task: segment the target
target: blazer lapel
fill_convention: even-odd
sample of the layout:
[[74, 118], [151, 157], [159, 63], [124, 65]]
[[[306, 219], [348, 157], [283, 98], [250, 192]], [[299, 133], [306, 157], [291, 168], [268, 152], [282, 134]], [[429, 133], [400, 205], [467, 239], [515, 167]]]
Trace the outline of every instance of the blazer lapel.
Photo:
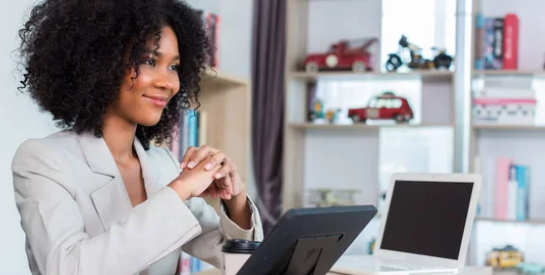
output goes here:
[[135, 138], [134, 145], [135, 150], [138, 156], [142, 172], [147, 197], [150, 197], [162, 188], [162, 185], [160, 185], [160, 177], [161, 175], [159, 171], [156, 166], [157, 164], [152, 161], [138, 139]]
[[78, 136], [82, 150], [86, 158], [91, 171], [97, 175], [89, 181], [90, 195], [96, 210], [105, 230], [108, 231], [111, 225], [116, 222], [124, 220], [132, 209], [132, 205], [121, 175], [110, 151], [103, 138], [98, 138], [90, 134], [82, 134]]

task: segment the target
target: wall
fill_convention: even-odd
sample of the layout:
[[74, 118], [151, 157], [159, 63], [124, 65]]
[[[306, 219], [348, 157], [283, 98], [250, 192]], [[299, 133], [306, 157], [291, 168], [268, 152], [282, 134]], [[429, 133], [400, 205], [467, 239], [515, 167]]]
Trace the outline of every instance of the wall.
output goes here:
[[28, 266], [24, 248], [24, 234], [20, 226], [20, 218], [15, 206], [11, 170], [11, 162], [16, 149], [21, 142], [30, 137], [41, 137], [56, 131], [48, 115], [39, 112], [33, 103], [17, 91], [17, 80], [14, 60], [18, 56], [13, 52], [17, 47], [17, 31], [22, 24], [22, 16], [33, 1], [29, 0], [22, 0], [18, 1], [0, 1], [0, 17], [3, 21], [0, 25], [0, 31], [3, 37], [0, 46], [0, 85], [2, 89], [2, 100], [0, 100], [0, 123], [3, 133], [0, 137], [0, 214], [2, 221], [2, 226], [0, 226], [0, 274], [10, 275], [29, 274]]

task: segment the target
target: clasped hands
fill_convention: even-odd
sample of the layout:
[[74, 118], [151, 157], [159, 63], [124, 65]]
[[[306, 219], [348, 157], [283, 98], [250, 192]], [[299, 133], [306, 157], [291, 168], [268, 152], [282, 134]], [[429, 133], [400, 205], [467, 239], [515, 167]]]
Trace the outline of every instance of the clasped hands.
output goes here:
[[188, 148], [180, 163], [182, 171], [178, 177], [169, 185], [185, 200], [194, 197], [203, 197], [210, 196], [214, 199], [219, 197], [224, 200], [229, 200], [239, 195], [246, 195], [246, 187], [241, 178], [236, 164], [222, 151], [207, 145], [204, 145], [198, 148], [194, 147]]

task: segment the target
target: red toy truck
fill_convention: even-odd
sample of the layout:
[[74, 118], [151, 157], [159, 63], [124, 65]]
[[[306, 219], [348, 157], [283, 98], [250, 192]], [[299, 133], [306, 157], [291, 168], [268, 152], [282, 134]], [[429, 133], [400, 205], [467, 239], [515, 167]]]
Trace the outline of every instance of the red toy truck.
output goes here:
[[406, 98], [398, 96], [391, 92], [386, 92], [381, 95], [374, 97], [370, 100], [367, 107], [361, 108], [353, 108], [348, 110], [348, 116], [355, 122], [364, 122], [368, 119], [382, 120], [387, 119], [394, 119], [396, 122], [401, 123], [410, 121], [413, 117], [413, 112]]
[[343, 40], [337, 43], [331, 45], [329, 51], [325, 53], [311, 54], [305, 60], [305, 68], [307, 72], [315, 72], [326, 69], [331, 70], [351, 70], [354, 72], [360, 72], [371, 71], [370, 60], [371, 55], [367, 50], [374, 42], [379, 41], [375, 38], [363, 40], [363, 45], [358, 47], [351, 47], [351, 44], [356, 44], [356, 41], [350, 42], [346, 40]]

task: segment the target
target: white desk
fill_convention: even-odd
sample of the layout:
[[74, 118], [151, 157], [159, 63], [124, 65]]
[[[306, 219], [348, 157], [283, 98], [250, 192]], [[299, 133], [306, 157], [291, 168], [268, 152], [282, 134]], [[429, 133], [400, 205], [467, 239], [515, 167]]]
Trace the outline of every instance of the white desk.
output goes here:
[[[458, 274], [460, 275], [492, 275], [493, 272], [491, 267], [467, 267]], [[209, 270], [200, 272], [195, 275], [222, 275], [222, 273], [217, 269], [211, 269]], [[338, 275], [340, 274], [334, 273], [329, 273], [326, 275]]]
[[[197, 275], [224, 275], [217, 269], [212, 269], [204, 271], [194, 274]], [[338, 275], [340, 274], [334, 273], [329, 273], [326, 275]], [[478, 275], [480, 275], [479, 273]]]

